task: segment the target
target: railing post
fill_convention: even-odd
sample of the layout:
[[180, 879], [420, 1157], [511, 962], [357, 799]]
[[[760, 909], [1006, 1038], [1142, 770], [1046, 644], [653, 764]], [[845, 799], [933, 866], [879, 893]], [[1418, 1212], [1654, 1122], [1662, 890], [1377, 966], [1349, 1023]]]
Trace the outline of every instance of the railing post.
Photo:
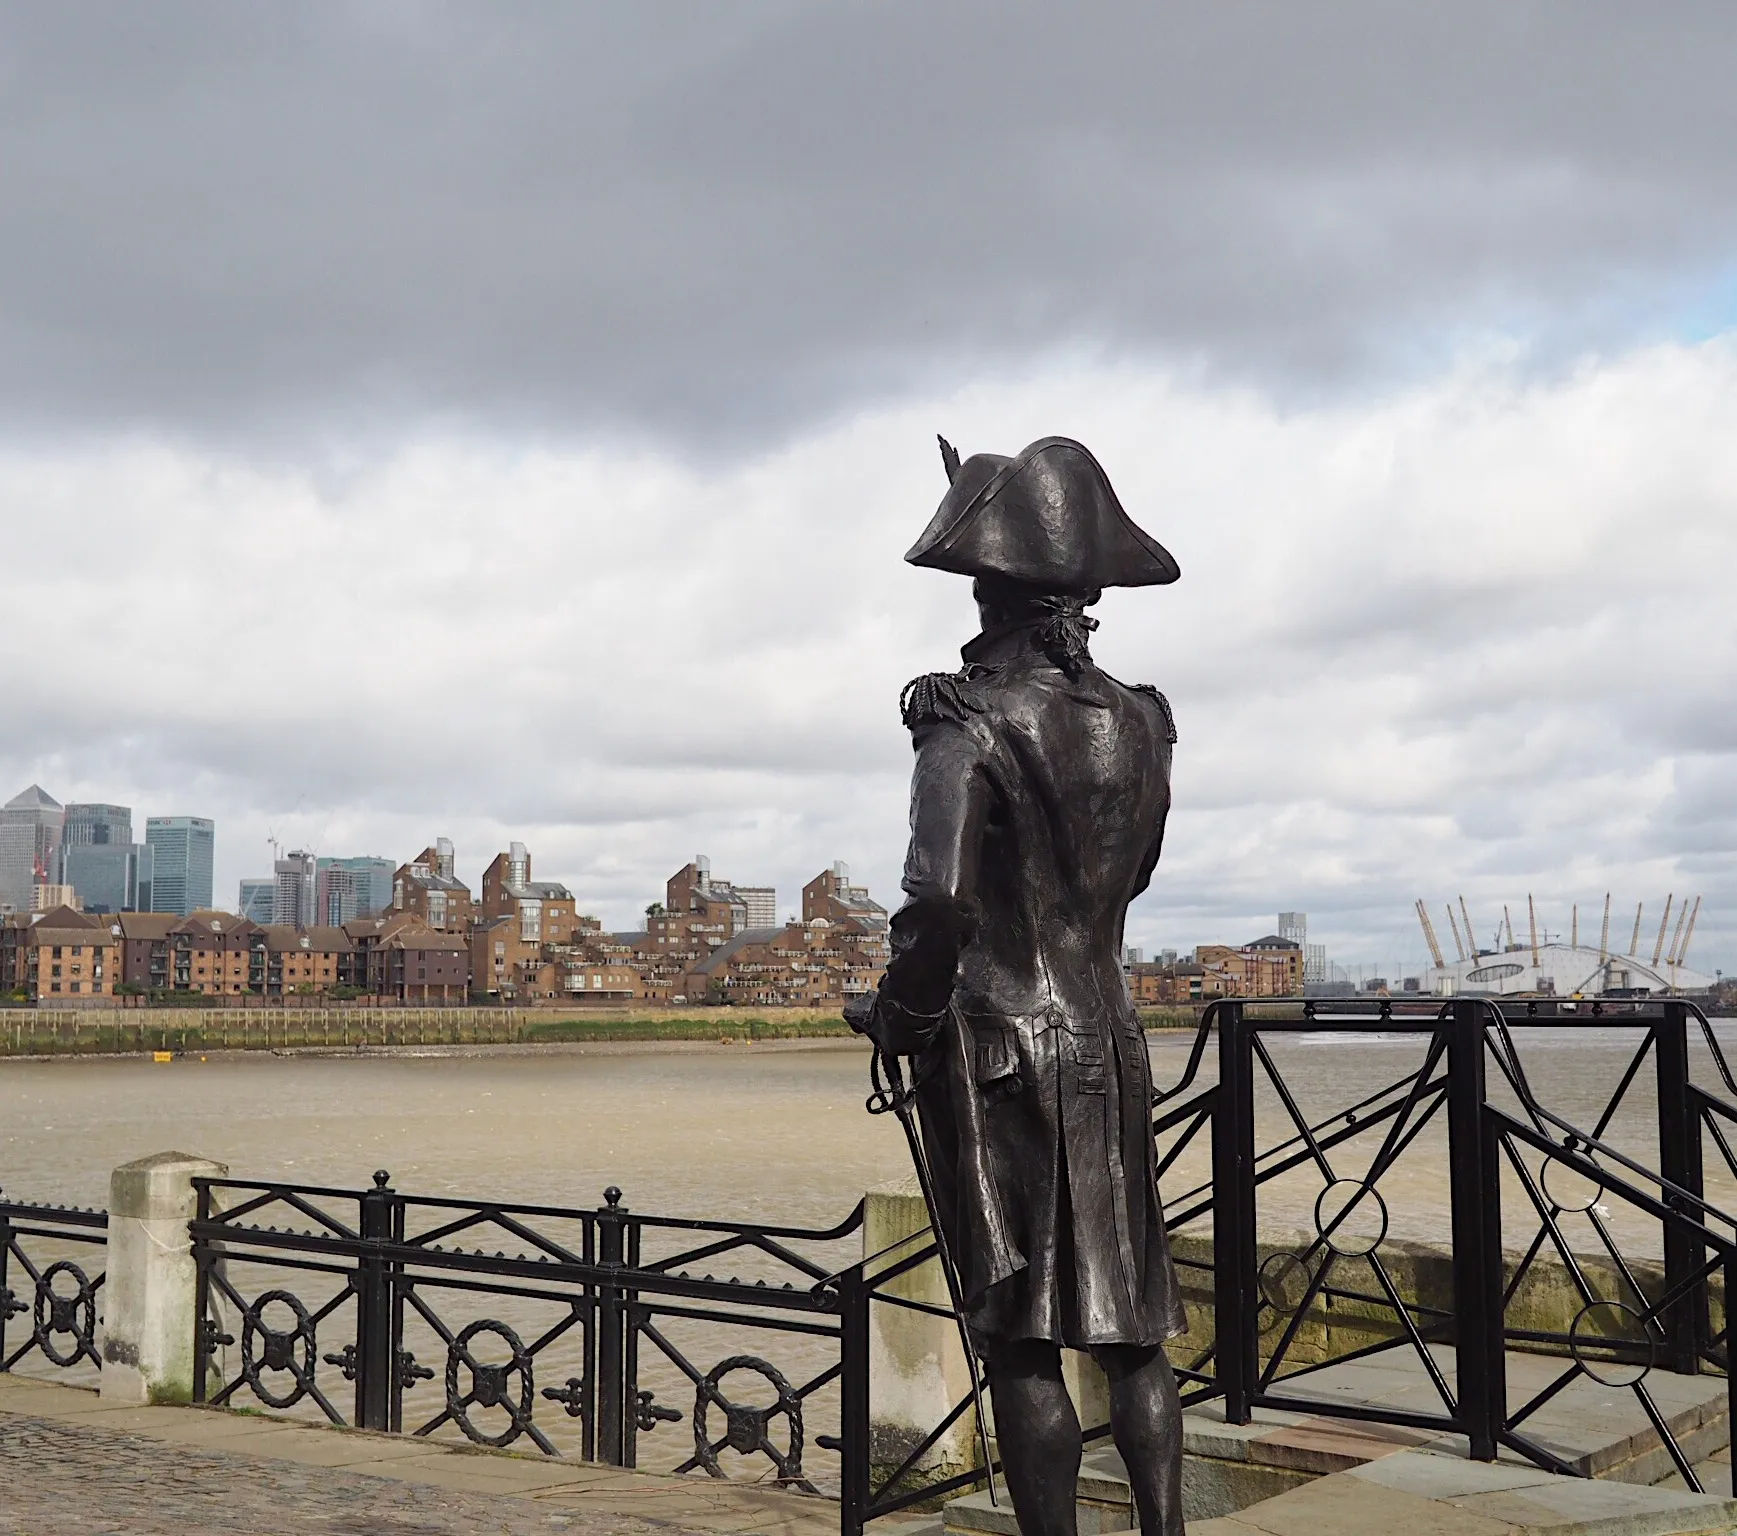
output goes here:
[[[1725, 1364], [1727, 1379], [1727, 1425], [1737, 1424], [1737, 1328], [1733, 1327], [1733, 1306], [1737, 1304], [1737, 1253], [1727, 1249], [1723, 1263]], [[1737, 1493], [1737, 1472], [1733, 1472], [1732, 1489]]]
[[[355, 1422], [359, 1428], [384, 1431], [391, 1429], [392, 1386], [397, 1364], [393, 1335], [393, 1299], [387, 1261], [377, 1245], [372, 1251], [365, 1249], [358, 1263]], [[360, 1234], [364, 1244], [383, 1245], [392, 1239], [395, 1195], [389, 1186], [389, 1174], [383, 1169], [373, 1175], [374, 1186], [360, 1198]]]
[[[622, 1375], [623, 1433], [624, 1450], [622, 1466], [637, 1468], [637, 1443], [642, 1411], [638, 1383], [638, 1330], [635, 1315], [638, 1292], [624, 1289], [621, 1294], [623, 1371]], [[629, 1217], [625, 1233], [625, 1264], [629, 1270], [637, 1270], [641, 1256], [641, 1226]]]
[[1259, 1378], [1259, 1323], [1258, 1312], [1253, 1053], [1252, 1034], [1240, 1000], [1218, 1003], [1219, 1081], [1213, 1116], [1213, 1199], [1215, 1367], [1228, 1423], [1249, 1424], [1253, 1397]]
[[840, 1384], [841, 1536], [860, 1536], [866, 1523], [871, 1494], [870, 1441], [870, 1391], [869, 1288], [861, 1263], [842, 1274], [839, 1287], [840, 1311], [841, 1369]]
[[1448, 1027], [1448, 1128], [1456, 1364], [1460, 1415], [1473, 1459], [1494, 1461], [1506, 1417], [1505, 1349], [1503, 1308], [1504, 1280], [1500, 1202], [1499, 1150], [1494, 1122], [1486, 1114], [1485, 1047], [1481, 1003], [1464, 999], [1453, 1002]]
[[[1660, 1156], [1661, 1177], [1699, 1199], [1704, 1193], [1700, 1121], [1690, 1080], [1687, 1005], [1673, 999], [1664, 1003], [1664, 1017], [1654, 1028]], [[1706, 1277], [1692, 1279], [1706, 1263], [1705, 1246], [1693, 1233], [1666, 1221], [1663, 1238], [1665, 1292], [1684, 1287], [1684, 1293], [1663, 1311], [1664, 1347], [1662, 1365], [1677, 1374], [1697, 1374], [1702, 1347], [1711, 1337]], [[1703, 1219], [1699, 1208], [1689, 1208], [1682, 1213], [1699, 1223]]]
[[[624, 1300], [620, 1286], [606, 1281], [599, 1285], [596, 1317], [598, 1373], [597, 1405], [598, 1433], [597, 1460], [609, 1465], [624, 1466], [627, 1450], [625, 1429], [628, 1410], [626, 1395], [624, 1336]], [[597, 1212], [600, 1267], [619, 1270], [625, 1259], [625, 1225], [620, 1188], [612, 1186], [605, 1190], [605, 1207]]]
[[6, 1358], [5, 1344], [7, 1324], [13, 1310], [14, 1300], [8, 1286], [10, 1249], [13, 1237], [9, 1214], [0, 1191], [0, 1362]]
[[[208, 1245], [193, 1240], [191, 1247], [195, 1265], [194, 1332], [194, 1353], [192, 1399], [194, 1403], [205, 1403], [207, 1395], [206, 1380], [212, 1346], [214, 1328], [209, 1319], [210, 1280], [209, 1275], [210, 1254]], [[210, 1220], [211, 1202], [208, 1182], [195, 1178], [196, 1204], [196, 1220], [202, 1224]], [[4, 1288], [4, 1270], [0, 1268], [0, 1293]], [[0, 1266], [5, 1262], [0, 1253]], [[0, 1317], [0, 1329], [4, 1318]]]

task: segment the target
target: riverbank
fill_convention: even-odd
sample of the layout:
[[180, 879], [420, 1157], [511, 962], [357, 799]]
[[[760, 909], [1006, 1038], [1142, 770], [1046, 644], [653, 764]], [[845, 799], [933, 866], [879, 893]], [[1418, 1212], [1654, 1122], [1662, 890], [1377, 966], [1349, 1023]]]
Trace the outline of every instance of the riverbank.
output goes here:
[[[745, 1042], [848, 1038], [852, 1033], [839, 1012], [795, 1009], [738, 1010], [731, 1008], [675, 1009], [664, 1011], [471, 1008], [321, 1008], [287, 1007], [152, 1009], [0, 1010], [0, 1056], [26, 1058], [265, 1051], [316, 1051], [335, 1054], [429, 1048], [506, 1048], [608, 1042]], [[1140, 1015], [1148, 1030], [1193, 1029], [1198, 1017], [1193, 1008], [1143, 1009]]]

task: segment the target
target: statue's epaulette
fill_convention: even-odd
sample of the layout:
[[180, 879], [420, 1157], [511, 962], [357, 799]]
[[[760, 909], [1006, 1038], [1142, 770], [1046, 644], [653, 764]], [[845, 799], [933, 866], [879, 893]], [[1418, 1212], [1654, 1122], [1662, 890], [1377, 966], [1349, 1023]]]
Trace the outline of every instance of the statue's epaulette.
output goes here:
[[1177, 733], [1172, 709], [1165, 695], [1154, 686], [1149, 684], [1130, 685], [1134, 690], [1151, 696], [1157, 703], [1164, 717], [1168, 741], [1173, 745], [1177, 742]]
[[929, 673], [914, 679], [901, 691], [899, 703], [903, 722], [907, 729], [914, 731], [924, 726], [946, 721], [963, 722], [969, 715], [983, 712], [985, 705], [973, 682], [963, 673]]

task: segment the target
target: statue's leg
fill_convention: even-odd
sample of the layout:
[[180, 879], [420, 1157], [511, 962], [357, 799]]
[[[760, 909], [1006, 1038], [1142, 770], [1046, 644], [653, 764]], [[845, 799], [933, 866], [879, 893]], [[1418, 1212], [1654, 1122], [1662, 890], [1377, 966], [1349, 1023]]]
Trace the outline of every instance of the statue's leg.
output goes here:
[[1144, 1536], [1183, 1536], [1181, 1485], [1182, 1451], [1182, 1416], [1175, 1377], [1162, 1346], [1099, 1346], [1093, 1353], [1109, 1379], [1111, 1434], [1128, 1470]]
[[1082, 1452], [1081, 1431], [1075, 1409], [1062, 1378], [1059, 1346], [1044, 1341], [1024, 1340], [992, 1343], [987, 1368], [993, 1395], [994, 1417], [1005, 1481], [1013, 1501], [1021, 1536], [1077, 1536], [1076, 1492]]

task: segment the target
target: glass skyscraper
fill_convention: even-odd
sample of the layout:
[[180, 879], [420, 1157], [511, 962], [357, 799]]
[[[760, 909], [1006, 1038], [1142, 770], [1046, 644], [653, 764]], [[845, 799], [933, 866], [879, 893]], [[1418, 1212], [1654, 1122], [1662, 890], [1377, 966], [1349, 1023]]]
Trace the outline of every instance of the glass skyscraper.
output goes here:
[[74, 887], [85, 911], [95, 913], [149, 910], [153, 892], [153, 855], [150, 847], [132, 842], [132, 816], [131, 807], [96, 803], [69, 803], [66, 807], [60, 849], [60, 881]]
[[57, 882], [60, 843], [64, 814], [61, 804], [36, 785], [31, 786], [0, 807], [0, 908], [21, 912], [30, 911], [34, 884]]
[[149, 817], [146, 824], [146, 842], [153, 855], [152, 911], [188, 916], [195, 910], [210, 909], [213, 903], [214, 852], [215, 836], [213, 821], [196, 817]]
[[75, 847], [132, 843], [131, 807], [93, 803], [69, 803], [65, 806], [61, 846], [63, 851]]
[[317, 861], [317, 893], [313, 923], [334, 925], [380, 915], [392, 907], [393, 881], [396, 867], [390, 859], [376, 856], [347, 857], [320, 857]]

